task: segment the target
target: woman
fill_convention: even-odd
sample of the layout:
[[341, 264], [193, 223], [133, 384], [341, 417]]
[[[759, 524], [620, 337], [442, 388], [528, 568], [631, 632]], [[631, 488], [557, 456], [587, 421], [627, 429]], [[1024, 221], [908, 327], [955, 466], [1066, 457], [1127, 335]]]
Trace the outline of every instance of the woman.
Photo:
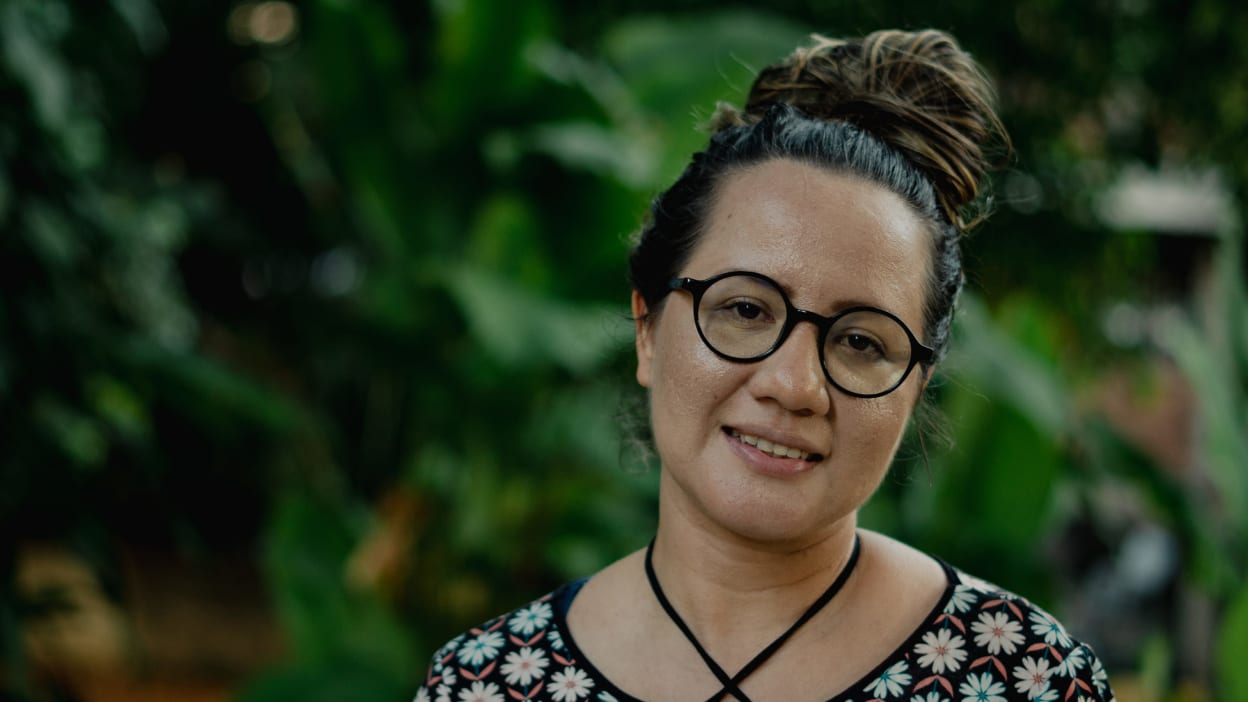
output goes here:
[[946, 33], [883, 31], [851, 42], [822, 39], [758, 75], [744, 112], [721, 107], [710, 144], [658, 200], [630, 260], [639, 384], [648, 389], [655, 446], [661, 460], [659, 525], [651, 547], [453, 640], [437, 653], [417, 700], [889, 700], [1112, 700], [1103, 669], [1088, 648], [1072, 640], [1051, 617], [1019, 597], [961, 573], [924, 553], [856, 526], [856, 514], [880, 482], [948, 340], [954, 302], [962, 283], [959, 240], [986, 169], [984, 144], [1004, 133], [992, 109], [992, 89], [976, 65]]

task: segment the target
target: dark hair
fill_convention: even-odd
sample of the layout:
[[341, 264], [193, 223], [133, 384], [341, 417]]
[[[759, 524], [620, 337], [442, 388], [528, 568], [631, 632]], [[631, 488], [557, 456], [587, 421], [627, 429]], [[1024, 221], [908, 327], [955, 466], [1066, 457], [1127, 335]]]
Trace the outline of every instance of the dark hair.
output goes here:
[[935, 30], [908, 32], [887, 29], [856, 40], [833, 40], [815, 35], [815, 43], [758, 73], [743, 112], [722, 104], [712, 122], [714, 132], [706, 149], [695, 156], [677, 181], [653, 201], [648, 220], [630, 256], [630, 280], [654, 314], [668, 291], [668, 281], [677, 275], [696, 246], [719, 183], [730, 173], [773, 158], [789, 158], [865, 178], [892, 190], [910, 204], [932, 232], [932, 262], [924, 308], [924, 342], [936, 349], [933, 364], [947, 348], [954, 306], [964, 280], [959, 239], [984, 216], [972, 213], [981, 197], [981, 181], [989, 165], [985, 151], [995, 137], [1005, 153], [1009, 150], [1008, 138], [993, 108], [995, 92], [979, 66], [948, 34]]

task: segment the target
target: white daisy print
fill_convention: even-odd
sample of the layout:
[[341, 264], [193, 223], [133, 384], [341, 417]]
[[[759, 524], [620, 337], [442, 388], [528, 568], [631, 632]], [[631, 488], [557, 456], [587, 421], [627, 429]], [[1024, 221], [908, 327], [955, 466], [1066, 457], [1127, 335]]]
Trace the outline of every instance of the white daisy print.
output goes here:
[[493, 683], [484, 683], [480, 681], [474, 681], [470, 689], [461, 690], [458, 695], [460, 702], [504, 702], [504, 698], [497, 684]]
[[617, 698], [605, 691], [601, 691], [597, 697], [598, 702], [618, 702]]
[[542, 677], [549, 662], [543, 650], [524, 647], [518, 652], [510, 652], [505, 657], [505, 662], [501, 667], [501, 671], [504, 675], [508, 684], [513, 686], [518, 685], [529, 686], [534, 680]]
[[893, 665], [862, 690], [881, 700], [888, 697], [894, 697], [902, 695], [905, 687], [911, 683], [912, 677], [907, 671], [908, 667], [907, 662], [903, 660]]
[[1049, 661], [1045, 659], [1039, 659], [1031, 657], [1024, 657], [1022, 661], [1023, 665], [1015, 667], [1013, 672], [1018, 681], [1014, 684], [1017, 692], [1027, 694], [1029, 699], [1033, 699], [1044, 693], [1049, 686], [1049, 678], [1053, 671], [1049, 670]]
[[552, 608], [548, 602], [535, 602], [529, 606], [517, 611], [509, 621], [508, 625], [512, 633], [527, 637], [533, 635], [535, 631], [545, 628], [550, 622], [552, 615]]
[[552, 628], [546, 633], [546, 637], [550, 642], [551, 648], [554, 650], [560, 651], [564, 649], [564, 644], [562, 640], [560, 632], [557, 628]]
[[975, 644], [986, 648], [991, 655], [998, 655], [1003, 652], [1007, 654], [1013, 654], [1026, 637], [1021, 633], [1023, 626], [1018, 622], [1013, 620], [1002, 612], [991, 613], [985, 611], [979, 615], [978, 621], [971, 624], [971, 629], [978, 634], [974, 639]]
[[1092, 681], [1096, 687], [1098, 692], [1103, 695], [1106, 691], [1108, 676], [1101, 662], [1098, 658], [1093, 658], [1091, 670]]
[[1075, 678], [1078, 671], [1082, 669], [1087, 663], [1085, 649], [1081, 647], [1073, 649], [1059, 665], [1054, 668], [1054, 674], [1069, 678]]
[[921, 667], [930, 668], [934, 674], [943, 674], [946, 670], [953, 671], [958, 670], [968, 654], [963, 648], [965, 642], [962, 636], [953, 635], [948, 628], [935, 632], [929, 632], [924, 634], [922, 642], [915, 646], [915, 651], [920, 657], [918, 662]]
[[962, 702], [1006, 702], [1006, 698], [1002, 696], [1006, 689], [1004, 682], [994, 680], [990, 674], [984, 673], [978, 675], [971, 673], [959, 687], [959, 692], [964, 696]]
[[1055, 620], [1038, 611], [1032, 611], [1029, 617], [1033, 624], [1032, 631], [1037, 636], [1042, 636], [1046, 644], [1059, 646], [1065, 648], [1071, 647], [1072, 641], [1060, 624]]
[[451, 690], [450, 686], [446, 684], [439, 684], [435, 690], [435, 702], [451, 702], [450, 694]]
[[468, 633], [463, 633], [448, 641], [437, 654], [438, 659], [442, 657], [458, 648], [467, 637]]
[[948, 699], [941, 696], [938, 690], [932, 688], [925, 696], [921, 695], [916, 695], [912, 696], [910, 702], [950, 702]]
[[481, 666], [485, 660], [491, 660], [497, 656], [500, 648], [504, 642], [503, 636], [496, 631], [487, 631], [464, 643], [457, 653], [458, 658], [462, 665]]
[[556, 702], [573, 702], [589, 695], [594, 683], [584, 672], [572, 666], [568, 666], [562, 671], [558, 671], [552, 674], [551, 680], [545, 688]]
[[450, 667], [445, 667], [442, 672], [442, 682], [447, 685], [455, 685], [457, 678], [454, 668]]
[[1049, 685], [1044, 692], [1033, 698], [1033, 702], [1055, 702], [1058, 698], [1059, 694], [1057, 689]]
[[991, 592], [1003, 596], [1007, 593], [999, 592], [999, 588], [984, 580], [974, 576], [962, 574], [961, 579], [966, 587], [985, 593]]
[[964, 613], [968, 611], [977, 599], [978, 595], [974, 590], [965, 585], [960, 584], [955, 587], [954, 593], [951, 596], [943, 611], [947, 614]]
[[417, 692], [415, 697], [414, 702], [431, 702], [427, 689], [422, 686]]

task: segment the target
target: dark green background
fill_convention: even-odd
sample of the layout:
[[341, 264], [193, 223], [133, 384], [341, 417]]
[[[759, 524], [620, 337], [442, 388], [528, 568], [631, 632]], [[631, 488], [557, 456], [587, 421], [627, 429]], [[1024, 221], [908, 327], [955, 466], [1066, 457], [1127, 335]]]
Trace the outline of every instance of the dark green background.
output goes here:
[[[1248, 649], [1248, 327], [1240, 207], [1248, 191], [1248, 9], [1234, 2], [1137, 0], [990, 2], [777, 2], [765, 10], [720, 2], [315, 1], [299, 3], [5, 0], [0, 7], [0, 531], [6, 696], [45, 699], [25, 671], [21, 631], [49, 612], [14, 588], [13, 567], [24, 543], [61, 543], [92, 564], [106, 591], [126, 602], [116, 554], [139, 549], [206, 564], [227, 553], [257, 564], [287, 645], [284, 662], [268, 662], [239, 692], [245, 700], [403, 699], [415, 692], [433, 648], [455, 632], [603, 565], [648, 541], [655, 513], [655, 470], [620, 437], [618, 410], [633, 400], [624, 256], [649, 199], [706, 139], [698, 129], [720, 99], [739, 101], [755, 69], [784, 55], [813, 31], [834, 35], [930, 25], [951, 31], [995, 76], [1017, 154], [994, 182], [996, 215], [966, 243], [970, 281], [953, 353], [933, 391], [945, 428], [906, 439], [895, 472], [863, 514], [865, 522], [1049, 606], [1106, 658], [1122, 699], [1248, 699], [1248, 676], [1236, 653]], [[1127, 222], [1103, 214], [1115, 187], [1139, 173], [1215, 185], [1227, 204], [1224, 216]], [[367, 545], [390, 537], [397, 553], [369, 578], [351, 574]], [[1148, 448], [1151, 425], [1180, 437], [1175, 461]]]

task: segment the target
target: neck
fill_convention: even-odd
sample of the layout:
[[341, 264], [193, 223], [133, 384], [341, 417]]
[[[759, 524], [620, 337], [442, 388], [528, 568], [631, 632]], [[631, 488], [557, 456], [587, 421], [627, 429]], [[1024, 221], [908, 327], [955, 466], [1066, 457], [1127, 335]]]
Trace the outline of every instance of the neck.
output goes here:
[[[653, 553], [654, 570], [669, 600], [699, 639], [703, 641], [730, 673], [750, 659], [759, 649], [792, 624], [833, 582], [846, 564], [852, 551], [856, 528], [856, 514], [851, 514], [817, 533], [785, 541], [760, 541], [737, 534], [692, 515], [669, 501], [661, 500], [660, 520]], [[845, 601], [844, 596], [833, 599], [822, 615], [834, 617]]]

